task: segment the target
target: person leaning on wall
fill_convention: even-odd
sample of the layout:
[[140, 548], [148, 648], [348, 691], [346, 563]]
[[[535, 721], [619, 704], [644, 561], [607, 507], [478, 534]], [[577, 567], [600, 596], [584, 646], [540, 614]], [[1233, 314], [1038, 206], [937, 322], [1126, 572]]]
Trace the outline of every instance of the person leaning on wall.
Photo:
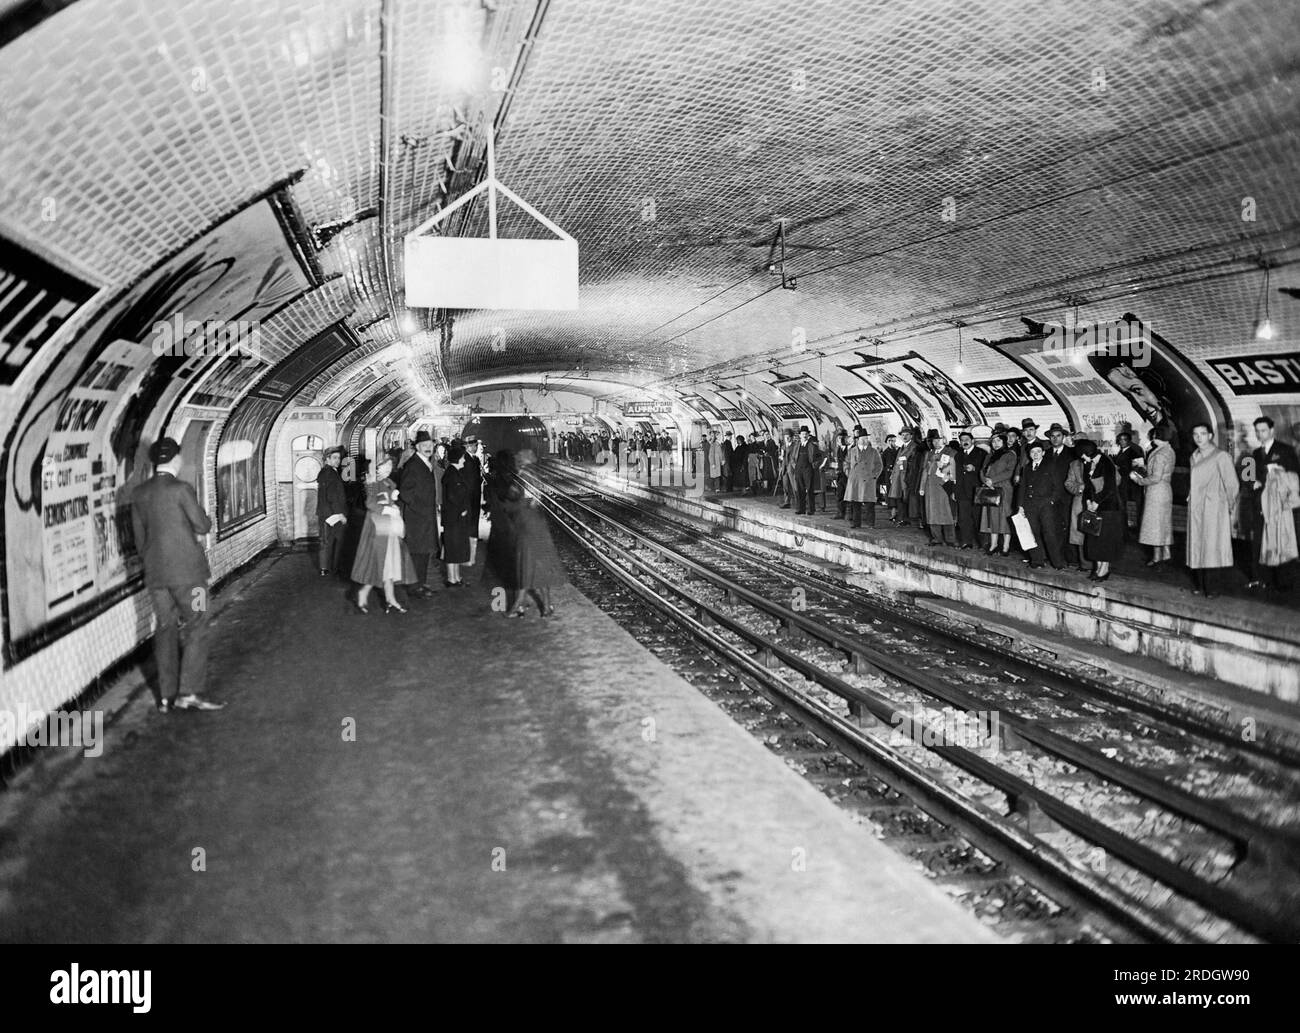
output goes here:
[[179, 443], [164, 436], [149, 448], [149, 458], [156, 468], [153, 476], [135, 489], [132, 498], [132, 520], [136, 547], [144, 566], [144, 581], [158, 622], [153, 644], [157, 667], [157, 685], [153, 691], [156, 709], [163, 714], [175, 709], [218, 710], [225, 705], [207, 700], [200, 694], [205, 685], [210, 631], [209, 564], [197, 537], [209, 534], [212, 522], [199, 503], [192, 485], [178, 479], [182, 463]]

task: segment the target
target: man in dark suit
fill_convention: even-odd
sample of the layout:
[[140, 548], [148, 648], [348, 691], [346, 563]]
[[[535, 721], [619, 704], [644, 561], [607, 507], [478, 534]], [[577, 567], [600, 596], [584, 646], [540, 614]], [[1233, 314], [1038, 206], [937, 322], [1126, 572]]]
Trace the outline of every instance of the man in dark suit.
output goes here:
[[744, 435], [737, 435], [735, 444], [731, 453], [731, 487], [736, 490], [745, 490], [748, 486], [748, 456], [749, 448]]
[[1121, 430], [1115, 437], [1116, 450], [1114, 461], [1118, 479], [1118, 491], [1123, 518], [1126, 538], [1131, 537], [1131, 530], [1140, 519], [1141, 502], [1143, 489], [1131, 480], [1130, 474], [1134, 469], [1135, 460], [1143, 460], [1142, 450], [1133, 443], [1131, 431]]
[[[1244, 464], [1242, 480], [1249, 497], [1247, 504], [1249, 513], [1251, 534], [1251, 579], [1247, 587], [1252, 589], [1264, 587], [1266, 583], [1274, 589], [1284, 590], [1277, 574], [1282, 567], [1268, 566], [1261, 563], [1261, 548], [1265, 524], [1261, 499], [1269, 477], [1283, 472], [1300, 473], [1300, 461], [1294, 448], [1276, 439], [1273, 420], [1265, 415], [1254, 421], [1254, 429], [1260, 445], [1252, 451], [1249, 463]], [[1296, 525], [1297, 540], [1300, 540], [1300, 508], [1291, 512]]]
[[1060, 497], [1064, 503], [1057, 511], [1057, 516], [1060, 523], [1060, 537], [1062, 542], [1068, 542], [1069, 526], [1072, 498], [1071, 494], [1065, 486], [1069, 476], [1070, 465], [1077, 457], [1073, 448], [1065, 443], [1067, 432], [1059, 423], [1053, 423], [1048, 431], [1049, 447], [1044, 459], [1053, 466], [1060, 480]]
[[145, 584], [158, 622], [153, 641], [159, 679], [153, 694], [158, 711], [168, 714], [173, 708], [215, 710], [225, 705], [205, 700], [200, 694], [205, 682], [210, 630], [210, 609], [207, 583], [210, 573], [206, 555], [197, 538], [211, 531], [211, 521], [198, 502], [193, 486], [177, 478], [181, 467], [180, 447], [174, 439], [163, 437], [148, 450], [156, 473], [134, 490], [132, 497], [132, 520], [136, 549], [143, 562]]
[[[889, 494], [889, 487], [899, 450], [896, 435], [890, 433], [886, 438], [885, 448], [881, 451], [882, 471], [877, 481], [877, 500], [883, 504], [887, 502]], [[890, 505], [889, 516], [892, 522], [896, 517], [896, 509]], [[855, 438], [865, 433], [861, 427], [854, 427]]]
[[955, 498], [957, 523], [956, 534], [961, 549], [971, 549], [976, 543], [978, 535], [978, 509], [975, 504], [975, 493], [981, 482], [981, 477], [987, 456], [983, 450], [975, 447], [973, 434], [966, 430], [959, 435], [959, 453], [956, 457], [955, 486]]
[[398, 499], [405, 527], [405, 537], [415, 570], [418, 584], [410, 591], [412, 595], [426, 598], [435, 594], [426, 584], [430, 558], [438, 555], [439, 551], [437, 515], [441, 504], [441, 482], [442, 470], [437, 468], [434, 459], [434, 442], [428, 431], [422, 430], [417, 433], [414, 444], [415, 453], [397, 475]]
[[[481, 444], [475, 436], [466, 439], [466, 459], [464, 467], [461, 472], [469, 490], [469, 506], [470, 558], [467, 565], [475, 564], [478, 543], [479, 521], [482, 509], [483, 469], [480, 453]], [[608, 442], [603, 449], [608, 452]]]
[[731, 431], [727, 431], [724, 435], [722, 446], [722, 452], [723, 460], [721, 474], [723, 492], [730, 492], [732, 488], [732, 463], [734, 451]]
[[1068, 513], [1069, 503], [1062, 500], [1063, 478], [1058, 477], [1056, 466], [1045, 454], [1048, 447], [1043, 442], [1034, 440], [1027, 449], [1027, 462], [1021, 473], [1019, 489], [1019, 512], [1027, 518], [1037, 543], [1026, 562], [1034, 569], [1042, 566], [1044, 553], [1054, 569], [1063, 569], [1063, 557], [1060, 512], [1063, 506]]
[[345, 488], [339, 469], [346, 451], [341, 445], [325, 451], [324, 464], [317, 476], [317, 517], [320, 540], [319, 564], [320, 575], [324, 577], [337, 572], [347, 526], [348, 507]]
[[801, 426], [799, 432], [799, 441], [795, 451], [794, 470], [796, 489], [796, 515], [812, 515], [814, 511], [814, 490], [816, 473], [822, 462], [822, 456], [817, 442], [812, 439], [809, 427]]

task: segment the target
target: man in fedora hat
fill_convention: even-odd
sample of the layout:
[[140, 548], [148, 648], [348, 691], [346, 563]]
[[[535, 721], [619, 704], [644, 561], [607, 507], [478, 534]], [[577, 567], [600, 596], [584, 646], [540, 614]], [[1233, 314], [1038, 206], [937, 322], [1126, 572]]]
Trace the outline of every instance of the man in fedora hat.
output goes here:
[[336, 446], [325, 451], [323, 465], [317, 476], [317, 516], [320, 539], [319, 563], [320, 575], [324, 577], [337, 573], [347, 524], [347, 498], [344, 484], [339, 471], [347, 450], [342, 446]]
[[197, 538], [210, 532], [212, 522], [198, 502], [193, 486], [177, 478], [182, 465], [179, 443], [165, 436], [149, 447], [149, 458], [156, 468], [153, 476], [135, 489], [132, 496], [132, 520], [136, 549], [143, 562], [145, 583], [157, 620], [154, 642], [158, 682], [153, 694], [158, 711], [168, 714], [173, 708], [215, 710], [225, 705], [202, 699], [209, 646], [210, 616], [207, 580], [210, 574], [207, 558]]
[[405, 538], [416, 573], [416, 583], [410, 593], [423, 598], [433, 596], [433, 592], [426, 584], [430, 560], [439, 554], [438, 512], [441, 506], [441, 471], [435, 468], [433, 438], [427, 430], [418, 431], [414, 443], [414, 454], [397, 475], [398, 499], [405, 527]]
[[812, 438], [810, 428], [802, 425], [799, 429], [799, 439], [794, 458], [794, 476], [796, 487], [796, 515], [812, 515], [814, 511], [814, 495], [815, 475], [822, 462], [822, 458], [818, 444]]

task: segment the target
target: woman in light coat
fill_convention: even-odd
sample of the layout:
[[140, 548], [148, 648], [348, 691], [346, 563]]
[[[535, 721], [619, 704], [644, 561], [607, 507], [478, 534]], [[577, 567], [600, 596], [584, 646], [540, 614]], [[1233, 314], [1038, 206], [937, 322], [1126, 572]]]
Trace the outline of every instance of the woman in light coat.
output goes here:
[[372, 586], [382, 585], [385, 601], [385, 612], [407, 613], [397, 600], [394, 593], [394, 583], [412, 584], [417, 581], [416, 571], [404, 537], [404, 525], [398, 505], [399, 491], [390, 477], [394, 463], [389, 455], [381, 455], [377, 460], [374, 472], [375, 479], [366, 496], [366, 518], [354, 560], [351, 576], [360, 586], [354, 605], [361, 614], [369, 613], [367, 605]]
[[877, 498], [876, 482], [883, 468], [883, 461], [867, 435], [863, 434], [846, 454], [847, 473], [844, 500], [850, 507], [851, 526], [859, 529], [862, 525], [862, 512], [865, 505], [868, 518], [868, 526], [875, 528], [875, 505]]
[[1200, 422], [1191, 429], [1196, 447], [1191, 456], [1190, 487], [1188, 502], [1187, 565], [1193, 572], [1194, 592], [1213, 599], [1219, 592], [1218, 571], [1233, 565], [1231, 522], [1239, 491], [1239, 484], [1233, 462], [1228, 454], [1214, 445], [1210, 426]]
[[720, 480], [722, 476], [724, 457], [721, 443], [716, 431], [711, 431], [709, 435], [705, 450], [705, 470], [706, 482], [710, 491], [717, 491], [720, 487]]
[[1171, 432], [1163, 426], [1152, 431], [1156, 446], [1147, 459], [1144, 473], [1134, 469], [1130, 474], [1131, 481], [1145, 488], [1145, 500], [1139, 537], [1140, 543], [1153, 547], [1152, 559], [1146, 564], [1149, 568], [1170, 561], [1172, 541], [1172, 492], [1171, 481], [1175, 463], [1174, 451], [1169, 443]]
[[989, 554], [998, 551], [1000, 537], [1002, 555], [1008, 555], [1011, 544], [1012, 530], [1010, 522], [1014, 492], [1012, 481], [1015, 474], [1019, 458], [1017, 453], [1007, 448], [1005, 434], [994, 433], [990, 438], [991, 453], [982, 471], [982, 482], [985, 487], [999, 489], [1002, 493], [1002, 500], [997, 506], [982, 506], [980, 531], [989, 535]]

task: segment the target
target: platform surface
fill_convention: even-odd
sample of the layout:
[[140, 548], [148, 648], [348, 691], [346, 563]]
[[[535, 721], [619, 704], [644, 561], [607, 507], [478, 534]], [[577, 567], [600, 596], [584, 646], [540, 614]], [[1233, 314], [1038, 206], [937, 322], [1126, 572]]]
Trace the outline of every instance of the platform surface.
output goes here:
[[[113, 690], [95, 705], [120, 708], [99, 758], [52, 754], [24, 768], [0, 799], [0, 941], [80, 942], [311, 941], [750, 941], [993, 942], [997, 938], [900, 857], [872, 837], [570, 587], [557, 595], [558, 619], [512, 621], [492, 609], [488, 582], [413, 603], [407, 616], [349, 613], [342, 584], [316, 578], [307, 554], [283, 554], [219, 604], [208, 695], [229, 702], [224, 712], [156, 714], [138, 679]], [[347, 720], [355, 721], [355, 742], [343, 741]]]

